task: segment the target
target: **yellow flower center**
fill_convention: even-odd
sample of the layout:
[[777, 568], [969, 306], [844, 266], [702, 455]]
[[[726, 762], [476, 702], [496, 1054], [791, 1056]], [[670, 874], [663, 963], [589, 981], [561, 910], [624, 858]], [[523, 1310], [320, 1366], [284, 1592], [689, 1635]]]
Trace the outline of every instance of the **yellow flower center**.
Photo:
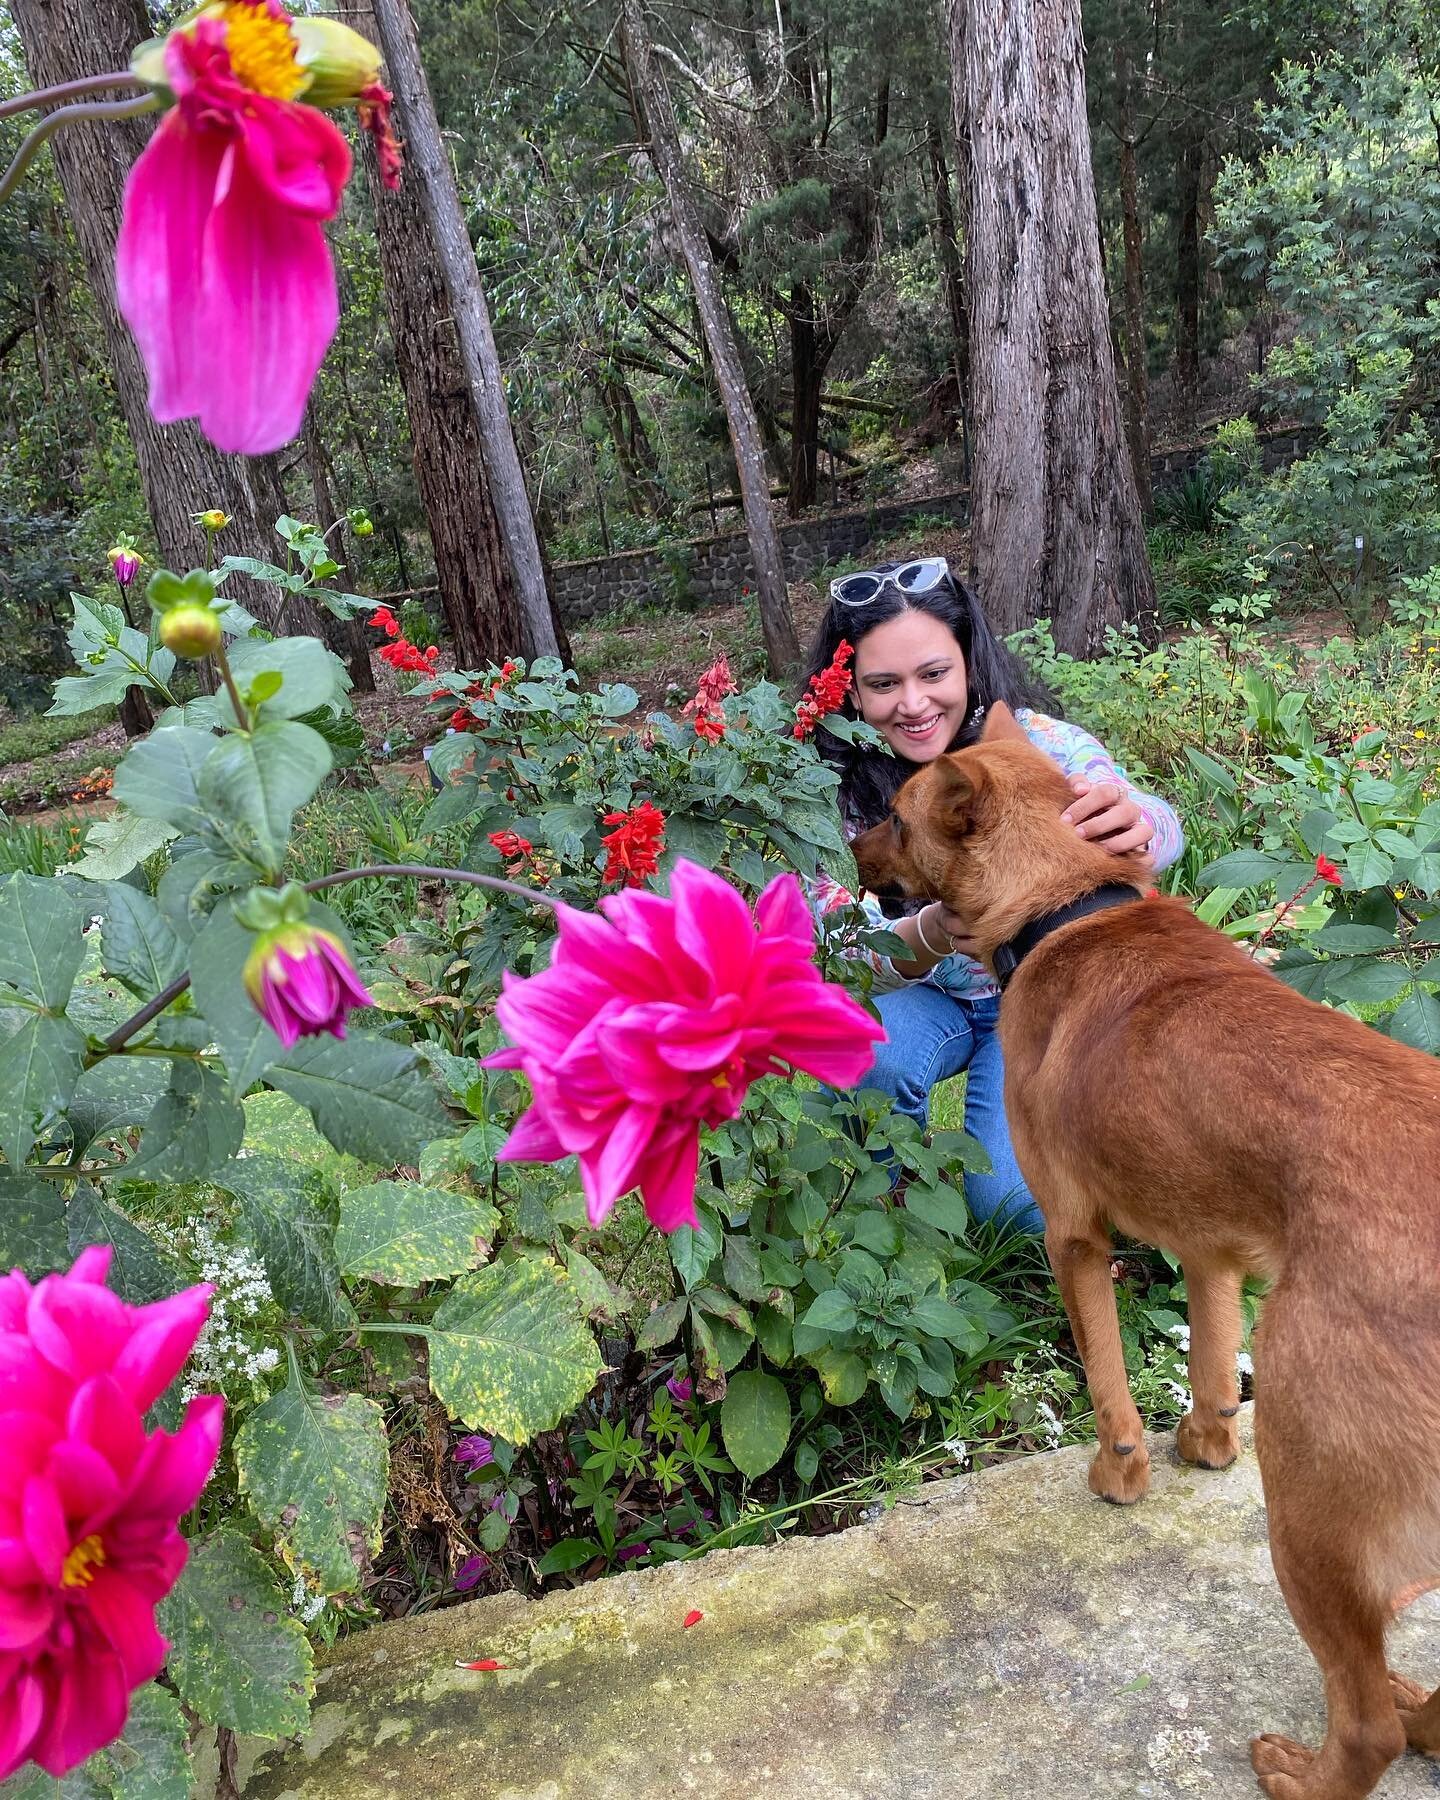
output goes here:
[[291, 100], [308, 85], [309, 77], [297, 61], [298, 44], [288, 15], [277, 10], [273, 12], [265, 0], [225, 0], [218, 13], [226, 27], [226, 46], [235, 78], [255, 92], [280, 100]]
[[106, 1558], [103, 1545], [98, 1534], [92, 1534], [73, 1547], [65, 1559], [62, 1571], [62, 1586], [69, 1588], [88, 1586], [93, 1581], [95, 1570], [105, 1564]]

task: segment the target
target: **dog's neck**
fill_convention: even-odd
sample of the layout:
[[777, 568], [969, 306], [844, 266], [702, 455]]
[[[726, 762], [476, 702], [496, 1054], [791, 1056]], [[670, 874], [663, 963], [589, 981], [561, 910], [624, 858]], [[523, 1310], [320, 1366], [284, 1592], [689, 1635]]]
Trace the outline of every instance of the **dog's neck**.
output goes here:
[[1118, 905], [1132, 903], [1140, 898], [1140, 891], [1129, 882], [1111, 882], [1091, 891], [1065, 906], [1032, 920], [1010, 939], [997, 946], [988, 960], [999, 986], [1004, 990], [1026, 956], [1055, 931]]

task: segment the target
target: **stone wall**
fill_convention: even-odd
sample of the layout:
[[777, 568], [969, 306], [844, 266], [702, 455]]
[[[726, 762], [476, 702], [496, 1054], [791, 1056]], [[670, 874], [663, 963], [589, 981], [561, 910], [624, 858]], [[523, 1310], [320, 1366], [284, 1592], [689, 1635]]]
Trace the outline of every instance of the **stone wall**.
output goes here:
[[[642, 549], [589, 560], [558, 563], [552, 567], [552, 584], [563, 617], [568, 624], [583, 621], [622, 605], [693, 608], [732, 603], [754, 582], [748, 539], [743, 530], [680, 541], [661, 549]], [[872, 544], [897, 535], [915, 518], [939, 516], [961, 527], [968, 522], [968, 488], [918, 499], [820, 515], [779, 526], [786, 578], [795, 582], [865, 551]], [[1210, 448], [1204, 443], [1158, 454], [1152, 460], [1152, 482], [1157, 493], [1178, 485], [1202, 463]], [[1296, 459], [1308, 448], [1312, 433], [1295, 429], [1262, 437], [1262, 462], [1267, 471]]]

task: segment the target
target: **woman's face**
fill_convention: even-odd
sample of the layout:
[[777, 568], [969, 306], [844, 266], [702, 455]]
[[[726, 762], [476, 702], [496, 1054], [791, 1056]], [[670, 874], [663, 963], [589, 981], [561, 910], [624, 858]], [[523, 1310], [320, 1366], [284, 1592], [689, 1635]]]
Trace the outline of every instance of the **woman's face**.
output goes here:
[[925, 763], [944, 753], [965, 720], [968, 700], [967, 674], [962, 647], [947, 625], [924, 611], [908, 610], [868, 631], [857, 647], [853, 671], [853, 688], [862, 719], [881, 733], [897, 755], [913, 763]]

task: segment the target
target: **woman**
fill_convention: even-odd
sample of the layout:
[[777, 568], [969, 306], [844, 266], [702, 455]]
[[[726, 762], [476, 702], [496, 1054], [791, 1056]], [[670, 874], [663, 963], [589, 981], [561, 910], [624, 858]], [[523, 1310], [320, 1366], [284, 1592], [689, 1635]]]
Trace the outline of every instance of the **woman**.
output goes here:
[[[831, 583], [830, 602], [811, 647], [807, 679], [829, 666], [842, 641], [853, 646], [852, 683], [844, 711], [874, 727], [894, 754], [846, 744], [819, 725], [816, 748], [841, 777], [837, 798], [848, 838], [884, 819], [895, 793], [915, 767], [977, 740], [988, 705], [1003, 700], [1030, 736], [1068, 775], [1074, 798], [1062, 816], [1076, 831], [1114, 853], [1146, 848], [1158, 870], [1176, 860], [1183, 842], [1180, 824], [1168, 804], [1135, 788], [1096, 738], [1061, 718], [1017, 658], [994, 637], [971, 590], [954, 579], [944, 558], [929, 558], [849, 575]], [[899, 917], [885, 918], [877, 901], [864, 897], [866, 912], [905, 941], [909, 955], [868, 956], [876, 975], [876, 999], [888, 1036], [864, 1085], [888, 1092], [898, 1109], [926, 1127], [932, 1086], [968, 1069], [964, 1128], [988, 1151], [991, 1174], [966, 1174], [965, 1193], [972, 1216], [1010, 1229], [1039, 1233], [1044, 1223], [1016, 1164], [1003, 1107], [1003, 1068], [998, 1035], [999, 989], [970, 951], [964, 921], [940, 903], [904, 902]], [[821, 879], [818, 897], [822, 912], [851, 898], [837, 883]]]

